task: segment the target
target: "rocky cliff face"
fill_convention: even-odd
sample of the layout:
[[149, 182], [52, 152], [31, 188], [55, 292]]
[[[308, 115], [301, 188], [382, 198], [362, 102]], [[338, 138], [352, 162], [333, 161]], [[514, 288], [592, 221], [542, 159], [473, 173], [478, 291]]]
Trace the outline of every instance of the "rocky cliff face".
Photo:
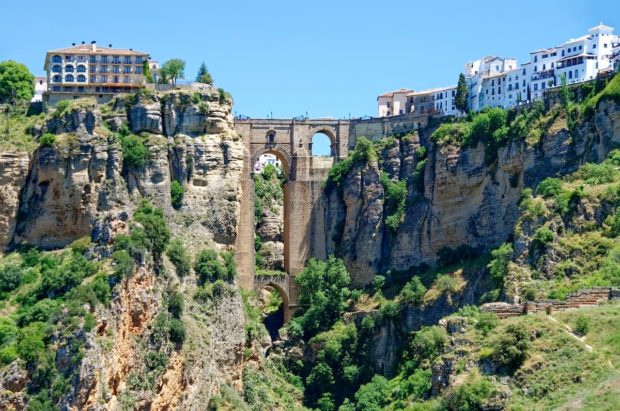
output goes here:
[[[496, 159], [490, 164], [485, 161], [485, 149], [482, 144], [469, 148], [448, 145], [440, 146], [430, 142], [430, 131], [401, 140], [379, 153], [379, 161], [353, 167], [346, 176], [343, 190], [327, 189], [323, 196], [321, 205], [328, 221], [323, 236], [328, 252], [341, 256], [358, 284], [368, 284], [376, 271], [403, 270], [424, 264], [433, 264], [441, 251], [466, 247], [485, 251], [508, 239], [519, 214], [518, 203], [523, 188], [534, 186], [544, 178], [569, 173], [586, 161], [600, 162], [614, 145], [620, 142], [620, 106], [613, 102], [602, 102], [591, 119], [579, 125], [571, 135], [562, 121], [553, 124], [537, 145], [530, 145], [524, 141], [511, 142], [498, 149]], [[386, 216], [385, 192], [379, 181], [381, 172], [387, 173], [391, 179], [407, 180], [408, 191], [405, 214], [397, 229], [391, 231], [385, 226]], [[413, 152], [420, 146], [427, 146], [428, 160], [423, 170], [423, 192], [413, 184], [412, 171], [420, 161]]]
[[29, 158], [28, 153], [18, 152], [4, 152], [0, 154], [0, 249], [4, 249], [9, 243], [14, 233], [17, 212], [19, 203], [19, 195], [25, 181], [24, 175], [27, 175], [29, 164]]
[[[49, 121], [45, 130], [57, 135], [56, 142], [51, 146], [41, 147], [33, 153], [29, 171], [25, 172], [28, 163], [13, 157], [4, 160], [2, 178], [8, 182], [2, 185], [7, 194], [5, 221], [0, 226], [0, 237], [12, 240], [13, 244], [26, 243], [47, 249], [63, 247], [78, 238], [92, 234], [94, 239], [104, 241], [110, 237], [110, 222], [131, 211], [138, 198], [145, 197], [165, 210], [174, 234], [188, 241], [194, 249], [215, 244], [230, 246], [234, 243], [239, 212], [240, 176], [242, 170], [243, 146], [233, 127], [229, 103], [219, 101], [218, 92], [213, 91], [199, 93], [173, 92], [162, 94], [145, 94], [116, 101], [113, 111], [107, 111], [104, 116], [95, 106], [83, 104]], [[142, 136], [149, 153], [145, 166], [137, 168], [123, 167], [122, 149], [111, 133], [127, 121], [132, 132]], [[170, 187], [173, 180], [180, 182], [185, 190], [182, 206], [174, 211], [170, 199]], [[16, 193], [22, 184], [24, 188], [19, 201], [19, 213], [10, 212], [17, 199]]]

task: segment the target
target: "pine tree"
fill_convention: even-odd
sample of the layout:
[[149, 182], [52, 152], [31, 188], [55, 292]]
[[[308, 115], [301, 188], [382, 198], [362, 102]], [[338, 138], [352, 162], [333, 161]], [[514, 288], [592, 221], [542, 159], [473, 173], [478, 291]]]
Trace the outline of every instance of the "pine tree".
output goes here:
[[213, 84], [213, 80], [211, 75], [208, 70], [206, 64], [202, 62], [199, 68], [198, 73], [196, 77], [196, 81], [202, 83], [210, 84], [211, 85]]
[[466, 112], [468, 108], [468, 90], [466, 81], [465, 77], [462, 72], [459, 76], [458, 84], [457, 86], [455, 104], [458, 110], [462, 112]]

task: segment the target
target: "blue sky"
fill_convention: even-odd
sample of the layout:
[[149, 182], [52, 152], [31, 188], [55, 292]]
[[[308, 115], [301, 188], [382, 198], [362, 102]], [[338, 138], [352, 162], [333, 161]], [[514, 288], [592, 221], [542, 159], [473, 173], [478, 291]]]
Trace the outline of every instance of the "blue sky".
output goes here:
[[226, 1], [182, 0], [171, 2], [109, 0], [101, 3], [61, 3], [44, 0], [10, 0], [2, 3], [0, 31], [0, 60], [13, 59], [27, 64], [35, 74], [42, 74], [45, 50], [70, 46], [72, 42], [97, 40], [99, 44], [147, 51], [160, 62], [177, 56], [187, 61], [186, 75], [194, 76], [201, 61], [206, 62], [218, 86], [233, 93], [236, 113], [256, 117], [288, 118], [308, 113], [310, 117], [348, 118], [376, 114], [376, 96], [382, 92], [403, 87], [421, 89], [454, 84], [466, 61], [492, 54], [515, 57], [523, 61], [533, 49], [551, 46], [586, 33], [588, 28], [600, 22], [616, 27], [619, 20], [617, 1], [541, 1], [520, 0], [515, 2], [481, 1], [472, 2], [454, 1], [373, 1]]

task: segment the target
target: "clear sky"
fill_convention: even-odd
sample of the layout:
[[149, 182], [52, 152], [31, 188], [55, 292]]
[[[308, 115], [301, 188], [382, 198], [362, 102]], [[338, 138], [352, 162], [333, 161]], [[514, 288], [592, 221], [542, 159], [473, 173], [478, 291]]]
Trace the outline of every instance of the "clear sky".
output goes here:
[[231, 1], [182, 0], [172, 1], [109, 0], [101, 2], [55, 2], [48, 0], [1, 0], [0, 8], [0, 60], [12, 59], [25, 63], [36, 74], [42, 74], [46, 50], [70, 46], [74, 42], [97, 40], [98, 44], [144, 51], [160, 62], [177, 57], [187, 61], [186, 76], [194, 76], [201, 61], [205, 61], [218, 86], [230, 91], [234, 97], [236, 113], [256, 117], [286, 118], [308, 113], [310, 117], [348, 118], [376, 114], [376, 96], [383, 92], [399, 88], [423, 89], [454, 84], [467, 61], [493, 54], [525, 60], [531, 50], [555, 45], [586, 33], [588, 28], [601, 22], [620, 29], [619, 0], [591, 1], [520, 0], [516, 1], [354, 1]]

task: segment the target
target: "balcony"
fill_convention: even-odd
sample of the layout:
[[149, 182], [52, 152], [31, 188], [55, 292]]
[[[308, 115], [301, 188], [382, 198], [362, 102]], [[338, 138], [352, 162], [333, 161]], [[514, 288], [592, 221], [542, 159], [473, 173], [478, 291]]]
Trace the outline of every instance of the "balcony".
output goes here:
[[554, 77], [554, 69], [549, 69], [551, 70], [547, 70], [538, 72], [533, 72], [531, 80], [534, 81], [541, 80]]

